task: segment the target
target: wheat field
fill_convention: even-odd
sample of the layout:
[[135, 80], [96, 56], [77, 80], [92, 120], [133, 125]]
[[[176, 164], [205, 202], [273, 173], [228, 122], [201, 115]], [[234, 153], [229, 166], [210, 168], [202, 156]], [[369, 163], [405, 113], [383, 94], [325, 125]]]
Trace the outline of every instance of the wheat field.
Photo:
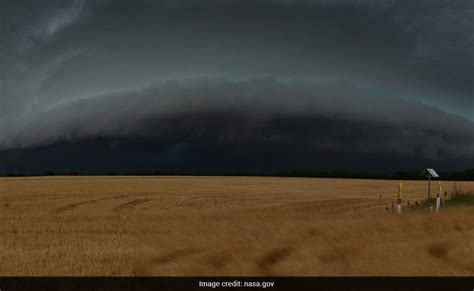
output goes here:
[[[414, 203], [425, 198], [428, 184], [423, 181], [401, 181], [336, 179], [249, 177], [203, 177], [181, 176], [136, 177], [96, 176], [92, 177], [52, 177], [0, 178], [0, 275], [106, 276], [225, 275], [273, 276], [396, 275], [440, 275], [474, 276], [474, 207], [444, 207], [437, 216], [424, 210], [405, 210], [399, 217], [387, 211], [396, 199], [398, 182], [404, 182], [404, 199]], [[474, 191], [474, 182], [459, 182], [458, 187]], [[442, 182], [449, 194], [453, 186], [451, 182]]]

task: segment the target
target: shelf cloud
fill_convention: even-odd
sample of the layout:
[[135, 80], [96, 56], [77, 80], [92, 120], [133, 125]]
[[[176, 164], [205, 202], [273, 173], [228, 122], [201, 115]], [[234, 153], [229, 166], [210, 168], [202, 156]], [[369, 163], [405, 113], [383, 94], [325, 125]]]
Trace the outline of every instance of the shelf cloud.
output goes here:
[[[153, 150], [147, 149], [149, 159], [156, 158], [155, 164], [181, 170], [183, 160], [188, 160], [186, 167], [199, 170], [206, 163], [219, 170], [219, 160], [232, 160], [234, 150], [239, 149], [249, 157], [272, 156], [261, 161], [258, 168], [285, 169], [312, 168], [305, 164], [303, 154], [316, 156], [345, 155], [372, 161], [374, 170], [384, 170], [376, 161], [404, 158], [443, 163], [448, 168], [460, 167], [459, 159], [468, 164], [474, 160], [474, 5], [472, 1], [421, 1], [271, 0], [121, 1], [8, 1], [0, 2], [0, 142], [0, 169], [29, 168], [23, 155], [20, 168], [17, 156], [60, 144], [76, 144], [99, 139], [105, 140], [111, 155], [120, 150], [123, 157], [137, 149], [123, 145], [132, 140], [153, 144]], [[250, 169], [255, 167], [250, 157], [246, 162]], [[415, 167], [419, 164], [408, 163], [399, 167]], [[237, 168], [245, 170], [245, 163]]]

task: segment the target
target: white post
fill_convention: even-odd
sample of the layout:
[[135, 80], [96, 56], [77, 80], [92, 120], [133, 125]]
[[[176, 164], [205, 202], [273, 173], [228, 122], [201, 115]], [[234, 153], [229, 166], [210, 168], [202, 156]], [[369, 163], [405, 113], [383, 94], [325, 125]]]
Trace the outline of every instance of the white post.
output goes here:
[[436, 214], [438, 214], [440, 206], [440, 201], [441, 199], [438, 194], [438, 197], [436, 199]]
[[397, 214], [400, 215], [401, 215], [401, 204], [397, 204]]

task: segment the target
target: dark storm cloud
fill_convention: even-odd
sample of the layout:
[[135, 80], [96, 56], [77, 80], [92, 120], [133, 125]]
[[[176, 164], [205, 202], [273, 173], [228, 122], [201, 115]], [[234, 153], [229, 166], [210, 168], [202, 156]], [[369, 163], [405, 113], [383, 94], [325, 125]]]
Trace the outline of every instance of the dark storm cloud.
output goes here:
[[79, 98], [138, 85], [159, 79], [207, 75], [231, 76], [268, 75], [284, 78], [336, 78], [359, 82], [368, 86], [381, 87], [390, 92], [415, 98], [473, 118], [465, 108], [472, 104], [473, 78], [473, 20], [474, 3], [468, 0], [448, 1], [251, 1], [48, 1], [49, 5], [35, 1], [26, 1], [24, 5], [12, 3], [0, 12], [10, 15], [5, 21], [17, 28], [10, 38], [10, 51], [21, 51], [21, 55], [10, 57], [14, 65], [7, 73], [14, 85], [7, 86], [7, 96], [14, 93], [27, 104], [32, 97], [42, 106], [48, 106], [59, 100]]
[[295, 146], [299, 143], [316, 150], [330, 150], [339, 152], [376, 153], [387, 154], [394, 153], [409, 156], [421, 155], [427, 158], [463, 157], [474, 158], [474, 125], [465, 119], [448, 114], [434, 107], [427, 106], [417, 102], [377, 96], [356, 88], [347, 83], [335, 82], [310, 83], [304, 82], [281, 83], [269, 78], [259, 79], [237, 82], [203, 79], [166, 83], [160, 86], [152, 86], [139, 90], [81, 100], [46, 111], [32, 117], [32, 121], [14, 130], [15, 135], [5, 135], [1, 147], [6, 148], [39, 146], [65, 140], [79, 140], [92, 137], [116, 138], [150, 138], [178, 143], [200, 141], [222, 145], [247, 143], [264, 144], [270, 142], [278, 142]]
[[25, 148], [98, 137], [143, 138], [149, 137], [164, 142], [173, 154], [197, 150], [192, 142], [219, 145], [253, 144], [257, 147], [282, 145], [282, 152], [302, 150], [298, 143], [304, 144], [304, 150], [391, 154], [437, 158], [473, 158], [474, 79], [474, 2], [469, 0], [449, 1], [302, 0], [250, 1], [243, 0], [119, 1], [114, 0], [94, 1], [6, 1], [0, 2], [0, 149]]
[[74, 55], [74, 51], [68, 50], [56, 55], [45, 56], [37, 58], [32, 52], [44, 46], [75, 21], [80, 15], [84, 5], [82, 1], [53, 1], [48, 6], [45, 2], [35, 1], [27, 1], [21, 2], [7, 0], [0, 2], [0, 117], [3, 123], [6, 117], [24, 114], [26, 110], [39, 106], [48, 106], [40, 100], [42, 83], [49, 78], [50, 74], [63, 65], [67, 59]]

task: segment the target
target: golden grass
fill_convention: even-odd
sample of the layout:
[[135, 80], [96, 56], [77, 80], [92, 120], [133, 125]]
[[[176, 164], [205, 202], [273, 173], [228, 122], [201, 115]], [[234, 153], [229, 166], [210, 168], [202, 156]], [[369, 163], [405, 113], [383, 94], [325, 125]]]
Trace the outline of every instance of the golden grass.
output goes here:
[[[396, 199], [398, 181], [331, 179], [237, 177], [78, 177], [0, 178], [0, 275], [309, 275], [474, 275], [474, 209], [470, 207], [443, 208], [439, 215], [431, 215], [425, 211], [409, 210], [399, 217], [384, 210]], [[405, 198], [413, 202], [426, 198], [426, 181], [404, 181]], [[474, 190], [474, 182], [461, 182], [465, 191]], [[442, 187], [451, 192], [452, 185], [446, 181]]]

